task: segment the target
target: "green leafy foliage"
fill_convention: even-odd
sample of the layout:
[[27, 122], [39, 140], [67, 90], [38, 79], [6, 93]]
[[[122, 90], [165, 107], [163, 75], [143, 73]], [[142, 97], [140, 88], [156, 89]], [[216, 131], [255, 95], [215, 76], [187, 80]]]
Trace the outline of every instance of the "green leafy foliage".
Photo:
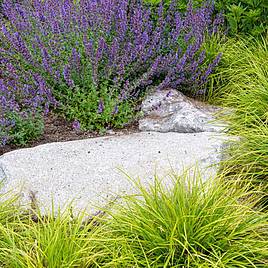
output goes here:
[[[11, 112], [8, 117], [9, 121], [15, 122], [10, 126], [9, 127], [9, 138], [8, 143], [12, 143], [16, 145], [25, 145], [31, 141], [36, 139], [40, 137], [43, 133], [44, 129], [44, 123], [43, 118], [42, 116], [37, 114], [35, 115], [28, 115], [24, 117], [21, 116], [14, 112]], [[0, 132], [0, 136], [4, 134]]]
[[267, 32], [268, 28], [268, 2], [265, 0], [221, 0], [216, 2], [216, 6], [218, 11], [223, 11], [225, 15], [228, 25], [229, 29], [229, 33], [232, 35], [243, 34], [247, 35], [258, 36]]
[[130, 100], [126, 101], [123, 100], [119, 102], [118, 93], [115, 91], [111, 91], [109, 87], [104, 84], [98, 90], [92, 83], [83, 87], [75, 86], [74, 88], [70, 88], [64, 85], [64, 84], [55, 89], [55, 96], [59, 95], [63, 92], [65, 93], [60, 96], [61, 100], [64, 105], [59, 105], [58, 112], [65, 116], [68, 120], [72, 121], [76, 120], [80, 122], [80, 128], [83, 130], [96, 130], [102, 132], [110, 128], [121, 128], [129, 124], [134, 120], [135, 109], [134, 100], [132, 103]]
[[[176, 6], [179, 11], [184, 12], [186, 11], [189, 0], [179, 0], [181, 1], [176, 1]], [[170, 4], [172, 0], [145, 0], [145, 2], [150, 4], [157, 5], [162, 1], [163, 1], [165, 7], [168, 7]], [[202, 6], [202, 4], [207, 0], [193, 0], [192, 3], [194, 8], [197, 8]]]
[[[268, 4], [267, 0], [214, 0], [215, 8], [216, 13], [223, 13], [226, 20], [226, 26], [228, 31], [228, 35], [232, 36], [237, 35], [250, 35], [255, 37], [266, 34], [268, 30]], [[188, 0], [177, 1], [177, 8], [182, 11], [186, 11]], [[192, 0], [193, 7], [199, 7], [205, 2], [213, 2], [208, 0]], [[161, 0], [145, 0], [154, 5], [160, 4]], [[171, 0], [164, 0], [165, 6], [169, 6]]]

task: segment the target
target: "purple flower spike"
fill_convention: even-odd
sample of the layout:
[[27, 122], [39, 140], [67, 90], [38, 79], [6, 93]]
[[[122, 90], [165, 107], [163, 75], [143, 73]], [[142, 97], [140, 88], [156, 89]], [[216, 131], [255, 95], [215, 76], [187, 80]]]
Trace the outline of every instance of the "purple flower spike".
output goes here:
[[71, 79], [70, 68], [67, 64], [64, 68], [63, 73], [64, 78], [66, 82], [69, 87], [74, 87], [74, 81]]
[[[206, 36], [214, 34], [222, 23], [223, 18], [221, 14], [215, 16], [213, 1], [207, 1], [199, 8], [194, 8], [191, 0], [185, 13], [179, 12], [176, 7], [178, 0], [172, 0], [169, 9], [162, 2], [153, 10], [141, 0], [82, 0], [78, 1], [68, 0], [22, 0], [18, 1], [10, 0], [3, 0], [0, 21], [0, 37], [1, 43], [0, 56], [0, 142], [4, 142], [14, 124], [9, 121], [9, 114], [15, 112], [21, 117], [26, 118], [31, 114], [39, 113], [43, 115], [49, 112], [49, 108], [59, 106], [67, 109], [62, 112], [68, 113], [67, 108], [73, 105], [73, 100], [66, 89], [66, 84], [71, 90], [75, 88], [74, 94], [85, 94], [93, 92], [97, 96], [101, 96], [103, 87], [109, 96], [119, 96], [111, 102], [118, 101], [118, 105], [122, 102], [134, 101], [146, 92], [150, 86], [159, 89], [175, 89], [187, 91], [192, 94], [200, 90], [220, 60], [221, 54], [211, 60], [207, 58], [207, 52], [202, 50], [204, 42]], [[105, 111], [104, 98], [97, 101], [95, 112], [101, 114]], [[72, 125], [76, 129], [84, 122], [75, 120]], [[52, 93], [59, 91], [57, 104]], [[119, 106], [115, 106], [110, 113], [117, 114]], [[77, 109], [84, 109], [83, 105], [78, 104]], [[200, 94], [206, 94], [206, 91], [199, 91]]]
[[72, 128], [75, 130], [80, 130], [81, 128], [80, 122], [78, 120], [74, 120], [73, 125], [72, 123]]
[[118, 106], [117, 104], [114, 108], [113, 112], [111, 113], [114, 115], [118, 114], [119, 111]]
[[100, 99], [98, 106], [98, 112], [99, 114], [103, 113], [104, 109], [104, 104], [102, 99]]

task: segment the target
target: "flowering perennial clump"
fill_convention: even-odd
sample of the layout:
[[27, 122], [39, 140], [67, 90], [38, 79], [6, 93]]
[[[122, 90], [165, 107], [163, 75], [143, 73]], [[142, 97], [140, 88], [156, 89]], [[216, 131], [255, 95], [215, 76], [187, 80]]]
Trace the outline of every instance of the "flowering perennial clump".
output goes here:
[[160, 90], [167, 87], [177, 88], [192, 93], [199, 87], [205, 83], [207, 78], [220, 59], [220, 55], [211, 62], [207, 61], [206, 52], [202, 48], [206, 35], [215, 32], [217, 22], [212, 20], [213, 6], [209, 1], [195, 11], [190, 3], [185, 14], [177, 13], [174, 0], [166, 12], [160, 2], [156, 15], [144, 2], [137, 0], [82, 0], [78, 1], [68, 0], [25, 0], [15, 3], [11, 0], [3, 0], [3, 16], [0, 20], [0, 42], [1, 46], [0, 55], [0, 135], [3, 144], [8, 138], [8, 131], [16, 122], [9, 120], [9, 114], [14, 113], [23, 116], [47, 113], [50, 107], [63, 114], [77, 126], [86, 129], [100, 129], [108, 127], [121, 127], [133, 117], [133, 106], [136, 100], [145, 93], [150, 86]]

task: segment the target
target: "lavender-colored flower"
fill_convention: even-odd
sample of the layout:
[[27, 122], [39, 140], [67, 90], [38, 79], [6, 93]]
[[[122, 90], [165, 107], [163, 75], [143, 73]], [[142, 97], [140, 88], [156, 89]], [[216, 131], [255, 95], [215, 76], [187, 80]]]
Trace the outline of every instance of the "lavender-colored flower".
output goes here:
[[74, 87], [74, 82], [71, 78], [70, 70], [70, 66], [66, 65], [64, 68], [63, 73], [64, 78], [66, 82], [69, 87]]
[[223, 13], [218, 13], [220, 14], [216, 14], [216, 17], [214, 21], [213, 22], [212, 33], [214, 34], [218, 32], [219, 27], [220, 27], [223, 25], [224, 21], [224, 17]]
[[114, 109], [112, 113], [112, 115], [114, 115], [118, 114], [119, 111], [118, 106], [119, 105], [115, 105]]
[[[8, 113], [12, 110], [21, 115], [27, 110], [26, 116], [31, 112], [40, 111], [47, 114], [50, 106], [57, 105], [52, 95], [54, 88], [60, 89], [62, 83], [72, 88], [77, 84], [76, 90], [86, 92], [94, 87], [97, 95], [103, 85], [107, 86], [108, 94], [118, 96], [119, 103], [114, 109], [115, 115], [120, 106], [120, 102], [139, 97], [150, 85], [160, 89], [175, 87], [188, 89], [192, 92], [193, 88], [204, 84], [211, 73], [220, 60], [220, 55], [207, 64], [206, 51], [201, 51], [206, 33], [213, 34], [221, 23], [221, 16], [217, 15], [213, 23], [213, 6], [210, 1], [204, 3], [201, 8], [194, 9], [190, 1], [186, 13], [179, 13], [176, 9], [177, 0], [171, 0], [170, 8], [164, 9], [162, 2], [158, 7], [155, 15], [142, 1], [132, 0], [82, 0], [78, 1], [66, 0], [21, 0], [18, 5], [12, 0], [5, 0], [3, 4], [3, 14], [8, 20], [0, 18], [1, 27], [0, 32], [1, 45], [0, 52], [0, 130]], [[62, 107], [68, 107], [71, 102], [63, 89], [61, 93], [62, 99], [58, 100]], [[96, 112], [103, 113], [104, 109], [104, 101], [100, 99]], [[156, 21], [154, 15], [159, 16]], [[5, 124], [4, 129], [9, 129]], [[69, 103], [64, 103], [68, 99]]]
[[95, 57], [95, 60], [96, 64], [100, 61], [103, 55], [106, 44], [106, 43], [103, 37], [102, 36], [99, 40], [99, 41]]
[[50, 58], [48, 53], [46, 49], [47, 48], [41, 48], [42, 58], [42, 66], [44, 67], [45, 71], [49, 73], [49, 74], [53, 74], [53, 70], [50, 64]]
[[200, 84], [204, 84], [207, 80], [208, 77], [212, 72], [215, 67], [216, 66], [217, 66], [222, 56], [222, 53], [219, 53], [218, 55], [210, 65], [209, 63], [209, 65], [203, 76], [202, 76], [200, 80]]
[[102, 99], [99, 100], [98, 108], [98, 112], [99, 114], [103, 113], [104, 109], [104, 104]]
[[[8, 137], [7, 136], [3, 136], [1, 137], [0, 135], [1, 141], [0, 139], [1, 143], [0, 141], [0, 148], [2, 144], [2, 146], [3, 146], [7, 144], [8, 140]], [[1, 136], [1, 131], [0, 134]]]
[[72, 128], [76, 130], [80, 130], [81, 126], [79, 121], [78, 120], [74, 120], [72, 126]]
[[77, 51], [76, 48], [73, 48], [72, 51], [72, 55], [71, 57], [73, 66], [74, 66], [79, 73], [81, 66], [81, 59], [80, 55]]
[[83, 40], [84, 45], [85, 49], [85, 53], [88, 58], [89, 56], [89, 59], [91, 62], [94, 56], [94, 50], [93, 41], [92, 39], [88, 40], [86, 35], [84, 35]]

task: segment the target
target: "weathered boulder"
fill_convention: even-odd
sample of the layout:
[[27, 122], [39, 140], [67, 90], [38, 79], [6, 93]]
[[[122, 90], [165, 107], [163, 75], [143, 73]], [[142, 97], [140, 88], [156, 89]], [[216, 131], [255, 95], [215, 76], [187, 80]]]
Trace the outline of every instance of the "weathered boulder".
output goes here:
[[214, 114], [221, 110], [220, 108], [205, 104], [191, 99], [174, 89], [165, 89], [167, 90], [156, 91], [151, 94], [143, 101], [141, 109], [144, 115], [144, 116], [139, 122], [139, 129], [142, 131], [173, 132], [186, 133], [211, 132], [222, 132], [225, 130], [226, 126], [221, 122], [216, 121]]
[[198, 165], [204, 180], [217, 172], [217, 166], [222, 156], [222, 150], [227, 138], [224, 134], [206, 132], [194, 134], [145, 132], [126, 135], [101, 137], [69, 142], [51, 143], [31, 148], [18, 150], [7, 153], [0, 157], [0, 173], [3, 168], [4, 185], [3, 192], [11, 190], [22, 195], [21, 203], [25, 205], [30, 203], [34, 194], [41, 208], [51, 209], [51, 202], [53, 197], [55, 207], [64, 208], [68, 202], [73, 201], [74, 212], [81, 209], [85, 209], [91, 213], [96, 212], [96, 206], [102, 207], [118, 195], [125, 193], [129, 194], [133, 193], [133, 187], [124, 174], [119, 169], [123, 170], [134, 179], [140, 178], [142, 184], [146, 185], [152, 182], [155, 174], [161, 178], [166, 178], [173, 172], [180, 174], [184, 169]]

